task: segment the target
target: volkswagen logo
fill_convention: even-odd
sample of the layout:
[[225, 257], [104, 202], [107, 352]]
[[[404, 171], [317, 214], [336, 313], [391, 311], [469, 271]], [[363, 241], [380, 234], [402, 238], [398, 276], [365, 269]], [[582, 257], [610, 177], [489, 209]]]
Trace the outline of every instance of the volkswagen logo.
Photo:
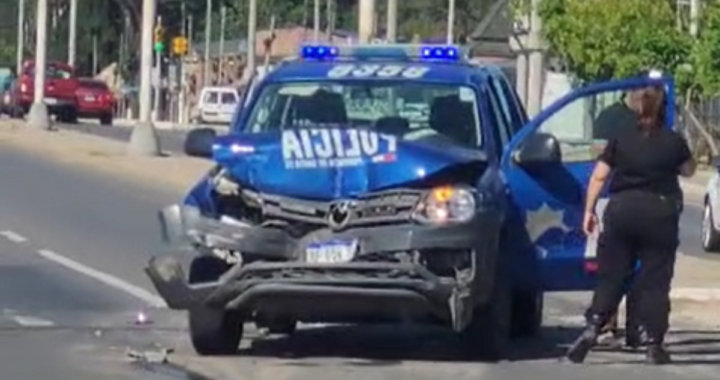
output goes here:
[[347, 225], [351, 218], [355, 204], [353, 201], [344, 200], [346, 201], [341, 201], [332, 203], [329, 208], [328, 215], [328, 223], [331, 228], [336, 229], [341, 229]]

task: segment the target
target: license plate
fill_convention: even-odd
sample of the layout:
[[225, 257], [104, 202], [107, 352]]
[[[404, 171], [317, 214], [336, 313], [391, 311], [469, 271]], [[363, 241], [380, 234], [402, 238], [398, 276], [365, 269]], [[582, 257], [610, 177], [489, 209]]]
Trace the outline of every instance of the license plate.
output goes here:
[[58, 103], [58, 100], [54, 98], [45, 98], [44, 100], [46, 104], [50, 105], [54, 105]]
[[96, 98], [92, 96], [86, 96], [85, 99], [86, 101], [93, 102], [97, 99]]
[[306, 260], [308, 263], [321, 264], [327, 264], [344, 263], [352, 261], [356, 253], [358, 245], [357, 240], [333, 240], [310, 244], [306, 249]]

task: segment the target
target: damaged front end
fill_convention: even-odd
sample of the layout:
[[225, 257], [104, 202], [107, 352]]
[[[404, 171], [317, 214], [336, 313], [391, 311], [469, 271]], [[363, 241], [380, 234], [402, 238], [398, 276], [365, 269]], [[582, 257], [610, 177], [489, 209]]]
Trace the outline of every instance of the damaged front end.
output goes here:
[[[450, 323], [455, 331], [461, 331], [471, 321], [473, 309], [490, 297], [495, 269], [499, 221], [496, 212], [475, 208], [461, 221], [440, 224], [428, 219], [443, 215], [428, 199], [428, 190], [401, 189], [381, 192], [346, 203], [340, 202], [311, 202], [252, 193], [256, 199], [261, 199], [265, 221], [258, 225], [235, 221], [231, 223], [203, 216], [197, 208], [175, 205], [160, 212], [164, 240], [190, 247], [199, 254], [192, 260], [224, 261], [225, 271], [200, 281], [190, 272], [199, 270], [171, 254], [151, 259], [147, 272], [158, 292], [172, 309], [190, 309], [201, 307], [241, 311], [246, 320], [289, 319], [305, 322], [350, 323], [413, 321]], [[218, 252], [235, 252], [238, 256], [235, 261], [222, 260]], [[436, 196], [447, 197], [451, 190], [443, 189]], [[291, 220], [302, 221], [303, 229], [292, 224]], [[477, 201], [477, 193], [467, 190], [473, 196], [472, 203]]]

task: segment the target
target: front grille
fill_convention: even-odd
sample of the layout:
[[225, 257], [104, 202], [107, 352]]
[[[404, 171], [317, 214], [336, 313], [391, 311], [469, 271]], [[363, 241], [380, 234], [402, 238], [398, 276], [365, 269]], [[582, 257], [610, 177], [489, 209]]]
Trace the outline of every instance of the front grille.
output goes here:
[[[423, 191], [410, 189], [394, 189], [370, 194], [350, 200], [353, 204], [350, 211], [351, 214], [345, 228], [370, 225], [400, 223], [409, 221], [413, 211], [423, 195]], [[321, 227], [329, 226], [328, 219], [332, 204], [337, 201], [326, 202], [312, 201], [283, 196], [262, 194], [251, 194], [253, 198], [261, 200], [263, 214], [266, 219], [273, 218], [315, 225]]]

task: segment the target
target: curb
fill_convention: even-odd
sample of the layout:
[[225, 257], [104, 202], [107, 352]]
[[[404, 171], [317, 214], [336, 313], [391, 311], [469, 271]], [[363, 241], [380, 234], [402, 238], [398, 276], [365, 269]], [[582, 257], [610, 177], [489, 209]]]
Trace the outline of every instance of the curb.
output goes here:
[[720, 301], [720, 288], [689, 288], [677, 288], [671, 290], [670, 298], [674, 300], [684, 300], [700, 302], [716, 301]]

